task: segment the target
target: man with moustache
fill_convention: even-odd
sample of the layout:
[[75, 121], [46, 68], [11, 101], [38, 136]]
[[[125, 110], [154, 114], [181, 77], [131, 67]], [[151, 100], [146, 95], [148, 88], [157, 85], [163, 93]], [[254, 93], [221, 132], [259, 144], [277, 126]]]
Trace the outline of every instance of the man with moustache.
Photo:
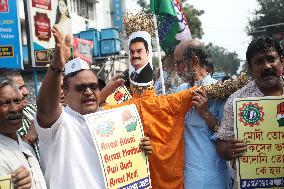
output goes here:
[[[283, 65], [284, 61], [283, 52], [280, 46], [276, 41], [269, 37], [260, 37], [252, 40], [247, 49], [246, 56], [248, 67], [252, 74], [254, 80], [249, 82], [248, 84], [231, 95], [226, 102], [224, 109], [223, 115], [220, 128], [217, 133], [218, 141], [216, 146], [218, 154], [222, 157], [227, 160], [231, 160], [235, 161], [235, 159], [241, 156], [247, 149], [246, 143], [241, 140], [235, 139], [234, 132], [234, 125], [233, 102], [233, 98], [259, 97], [270, 96], [283, 96], [283, 89], [284, 83], [282, 74], [283, 72]], [[236, 173], [235, 176], [235, 180], [233, 188], [237, 188]], [[236, 168], [235, 163], [233, 165], [234, 171]]]
[[19, 136], [23, 139], [22, 140], [28, 143], [32, 146], [34, 151], [35, 151], [37, 159], [39, 160], [39, 153], [38, 138], [34, 125], [33, 121], [36, 110], [37, 109], [35, 104], [28, 104], [28, 98], [29, 92], [27, 88], [24, 80], [22, 76], [18, 70], [7, 68], [0, 68], [0, 76], [14, 81], [18, 84], [20, 93], [21, 93], [23, 100], [22, 102], [24, 107], [23, 112], [23, 117], [22, 126], [18, 131]]
[[7, 175], [11, 173], [15, 188], [28, 189], [46, 189], [46, 186], [42, 172], [41, 172], [39, 164], [34, 154], [29, 145], [22, 141], [20, 137], [17, 136], [17, 131], [22, 125], [23, 108], [22, 99], [17, 83], [13, 81], [0, 76], [0, 177]]
[[146, 40], [141, 37], [136, 37], [130, 41], [129, 46], [130, 54], [130, 58], [131, 64], [134, 68], [130, 76], [130, 80], [135, 83], [146, 83], [146, 84], [152, 81], [153, 79], [153, 70], [150, 63], [148, 61], [149, 50], [148, 49], [148, 44]]
[[[66, 63], [70, 56], [70, 51], [65, 45], [57, 28], [51, 30], [56, 41], [56, 45], [54, 57], [46, 74], [46, 76], [39, 91], [37, 102], [38, 108], [35, 123], [39, 135], [39, 139], [41, 154], [41, 164], [48, 187], [54, 189], [61, 189], [65, 188], [72, 189], [83, 189], [96, 188], [101, 189], [105, 188], [103, 176], [97, 151], [85, 119], [83, 115], [96, 112], [98, 110], [100, 97], [98, 81], [97, 77], [94, 72], [90, 69], [88, 63], [78, 58]], [[141, 149], [147, 152], [151, 153], [150, 141], [146, 137], [142, 140]], [[64, 71], [63, 85], [64, 101], [68, 105], [64, 108], [60, 102], [61, 82], [61, 76]]]

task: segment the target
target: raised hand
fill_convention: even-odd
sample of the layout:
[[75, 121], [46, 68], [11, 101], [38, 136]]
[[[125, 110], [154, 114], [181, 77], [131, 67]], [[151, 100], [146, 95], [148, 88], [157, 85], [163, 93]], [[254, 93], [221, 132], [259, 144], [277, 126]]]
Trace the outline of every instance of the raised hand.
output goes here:
[[124, 78], [124, 74], [116, 74], [116, 75], [112, 77], [107, 85], [109, 84], [113, 85], [114, 90], [119, 87], [124, 85], [125, 81], [123, 78]]
[[54, 57], [52, 62], [52, 66], [58, 69], [63, 69], [65, 64], [69, 59], [71, 55], [70, 48], [65, 45], [65, 41], [63, 39], [61, 34], [57, 28], [55, 27], [54, 26], [51, 30], [55, 39], [56, 46], [55, 47]]

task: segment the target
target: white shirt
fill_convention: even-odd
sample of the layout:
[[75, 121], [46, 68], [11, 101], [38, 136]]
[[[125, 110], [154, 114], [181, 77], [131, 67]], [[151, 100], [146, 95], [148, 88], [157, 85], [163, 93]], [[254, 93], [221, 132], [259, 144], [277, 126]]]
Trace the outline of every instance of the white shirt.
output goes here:
[[83, 116], [77, 112], [73, 111], [69, 106], [63, 108], [62, 113], [56, 122], [49, 128], [45, 129], [40, 127], [37, 121], [35, 121], [36, 128], [39, 136], [40, 155], [41, 165], [47, 184], [50, 189], [92, 189], [101, 189], [105, 188], [103, 176], [98, 155], [89, 130], [88, 129], [86, 122]]
[[[18, 142], [12, 139], [1, 134], [0, 135], [0, 176], [2, 176], [10, 174], [23, 165], [24, 166], [29, 170], [31, 175], [32, 181], [32, 185], [31, 189], [47, 189], [43, 175], [38, 162], [36, 158], [34, 153], [29, 145], [21, 140], [19, 136], [18, 138]], [[26, 154], [27, 158], [25, 156]]]

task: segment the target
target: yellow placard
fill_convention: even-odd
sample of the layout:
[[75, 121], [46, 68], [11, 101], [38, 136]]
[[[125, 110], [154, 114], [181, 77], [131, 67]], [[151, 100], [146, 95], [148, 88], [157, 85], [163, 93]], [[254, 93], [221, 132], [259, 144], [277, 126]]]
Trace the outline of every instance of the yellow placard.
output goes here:
[[236, 138], [244, 140], [247, 142], [247, 150], [241, 157], [237, 159], [237, 166], [238, 188], [244, 189], [257, 188], [284, 188], [284, 97], [278, 96], [280, 97], [268, 97], [252, 98], [234, 99], [234, 129]]
[[106, 189], [121, 189], [134, 188], [141, 189], [148, 188], [151, 186], [148, 160], [146, 155], [139, 149], [140, 139], [144, 136], [142, 124], [137, 110], [135, 104], [122, 107], [87, 115], [85, 117], [99, 156], [100, 162], [104, 177], [105, 185]]
[[4, 175], [6, 176], [1, 176], [0, 179], [0, 189], [14, 189], [14, 188], [11, 175]]
[[132, 98], [132, 97], [129, 92], [125, 86], [121, 86], [123, 87], [118, 87], [112, 94], [107, 97], [106, 102], [109, 105], [114, 105], [119, 104], [128, 100]]

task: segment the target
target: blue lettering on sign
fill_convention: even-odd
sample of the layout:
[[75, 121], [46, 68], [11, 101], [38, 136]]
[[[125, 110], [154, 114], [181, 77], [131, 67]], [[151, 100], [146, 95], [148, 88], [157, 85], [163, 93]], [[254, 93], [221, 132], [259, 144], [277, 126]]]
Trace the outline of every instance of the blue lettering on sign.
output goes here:
[[119, 189], [144, 189], [150, 187], [150, 178], [148, 177], [141, 179], [137, 181], [131, 183], [122, 187], [118, 188]]
[[280, 187], [284, 187], [284, 177], [279, 177], [281, 178], [267, 178], [249, 179], [241, 179], [240, 182], [240, 188], [243, 189], [263, 188]]

